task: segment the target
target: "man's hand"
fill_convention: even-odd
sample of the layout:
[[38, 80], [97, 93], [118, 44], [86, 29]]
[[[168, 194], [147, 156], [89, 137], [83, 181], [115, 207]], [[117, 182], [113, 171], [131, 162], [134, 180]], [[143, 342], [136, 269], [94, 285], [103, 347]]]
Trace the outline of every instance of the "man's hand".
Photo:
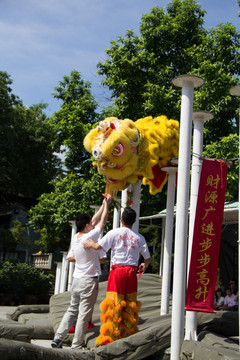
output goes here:
[[109, 206], [112, 200], [112, 198], [110, 194], [104, 194], [104, 198], [103, 203], [105, 202], [109, 208]]
[[67, 258], [68, 262], [75, 262], [76, 261], [74, 256], [70, 256], [72, 257]]
[[91, 239], [89, 239], [88, 242], [84, 243], [84, 249], [88, 250], [94, 247], [94, 243], [95, 244], [93, 240]]
[[146, 269], [145, 263], [141, 263], [139, 267], [139, 271], [142, 275], [145, 271]]
[[149, 264], [150, 264], [151, 258], [147, 259], [145, 259], [143, 264], [142, 262], [139, 267], [139, 272], [142, 274], [145, 272]]

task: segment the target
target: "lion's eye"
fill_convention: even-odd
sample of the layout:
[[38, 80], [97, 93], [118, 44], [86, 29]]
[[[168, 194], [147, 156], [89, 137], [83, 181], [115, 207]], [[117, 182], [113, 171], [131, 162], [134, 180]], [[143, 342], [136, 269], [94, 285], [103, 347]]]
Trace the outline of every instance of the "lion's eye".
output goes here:
[[114, 149], [112, 153], [112, 155], [116, 157], [120, 157], [124, 154], [125, 150], [125, 148], [123, 144], [121, 143], [119, 143]]

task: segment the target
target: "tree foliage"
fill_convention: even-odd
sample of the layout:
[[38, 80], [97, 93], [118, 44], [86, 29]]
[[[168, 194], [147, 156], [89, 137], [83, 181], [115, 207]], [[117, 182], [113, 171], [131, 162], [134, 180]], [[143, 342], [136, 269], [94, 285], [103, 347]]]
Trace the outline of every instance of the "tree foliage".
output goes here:
[[103, 78], [102, 83], [111, 90], [114, 103], [114, 114], [122, 118], [128, 117], [133, 120], [148, 115], [154, 116], [163, 114], [171, 118], [179, 119], [180, 109], [180, 90], [172, 84], [172, 80], [179, 75], [190, 74], [201, 76], [205, 81], [204, 85], [195, 90], [194, 103], [194, 108], [210, 111], [214, 114], [214, 120], [206, 126], [205, 142], [217, 141], [238, 129], [234, 120], [237, 100], [229, 96], [229, 88], [236, 84], [240, 71], [240, 57], [239, 52], [240, 36], [235, 27], [229, 23], [225, 24], [220, 24], [214, 29], [207, 30], [203, 27], [205, 12], [195, 0], [173, 0], [166, 8], [156, 7], [152, 9], [150, 13], [143, 16], [140, 26], [140, 37], [131, 30], [127, 31], [125, 37], [120, 36], [118, 40], [111, 42], [111, 48], [106, 49], [107, 59], [103, 62], [98, 63], [98, 72]]
[[4, 251], [8, 251], [12, 252], [16, 250], [16, 246], [19, 244], [29, 248], [30, 244], [30, 241], [27, 236], [26, 231], [26, 227], [22, 225], [20, 221], [16, 220], [17, 221], [13, 221], [13, 226], [9, 229], [0, 228], [0, 236], [1, 242], [3, 246]]
[[54, 192], [42, 194], [37, 205], [31, 209], [30, 216], [31, 214], [30, 223], [35, 229], [41, 230], [41, 238], [37, 243], [43, 251], [53, 252], [58, 246], [63, 250], [67, 250], [70, 244], [71, 232], [71, 221], [75, 220], [76, 214], [80, 212], [86, 212], [93, 216], [94, 210], [89, 207], [92, 205], [100, 205], [102, 200], [101, 195], [104, 189], [104, 179], [96, 173], [94, 173], [86, 179], [77, 174], [71, 173], [61, 179], [54, 181]]
[[28, 198], [34, 200], [44, 192], [50, 191], [49, 181], [55, 177], [59, 172], [59, 167], [60, 161], [54, 154], [50, 145], [54, 137], [54, 133], [48, 123], [47, 118], [43, 111], [47, 105], [42, 104], [34, 105], [27, 109], [18, 98], [12, 92], [11, 86], [12, 81], [9, 75], [5, 72], [0, 72], [0, 141], [1, 145], [0, 150], [0, 200], [2, 205], [17, 197]]
[[0, 262], [0, 294], [12, 294], [16, 296], [23, 296], [27, 294], [48, 294], [53, 285], [53, 274], [45, 274], [42, 269], [35, 268], [31, 265], [24, 263], [16, 263], [9, 261], [4, 262]]
[[206, 145], [205, 150], [202, 155], [208, 158], [212, 158], [221, 159], [225, 161], [228, 160], [229, 162], [227, 178], [226, 201], [234, 201], [232, 200], [238, 201], [239, 169], [239, 160], [238, 162], [239, 154], [239, 136], [235, 135], [236, 134], [232, 134], [227, 137], [223, 137], [219, 142], [214, 142], [211, 144]]
[[[100, 193], [104, 190], [104, 179], [91, 169], [89, 158], [83, 147], [83, 138], [93, 125], [104, 116], [115, 116], [134, 120], [149, 115], [155, 116], [163, 114], [170, 118], [179, 119], [180, 115], [181, 89], [174, 86], [172, 80], [177, 76], [189, 73], [200, 76], [204, 79], [205, 83], [194, 91], [194, 108], [212, 112], [215, 118], [205, 124], [205, 132], [206, 154], [210, 157], [218, 157], [218, 145], [221, 140], [221, 158], [235, 157], [235, 147], [232, 153], [228, 152], [229, 144], [236, 141], [235, 136], [238, 130], [238, 124], [235, 119], [238, 99], [229, 95], [229, 89], [237, 83], [240, 72], [240, 58], [239, 54], [240, 34], [231, 23], [219, 24], [216, 28], [204, 29], [205, 10], [194, 0], [172, 0], [166, 8], [154, 7], [149, 14], [144, 15], [140, 24], [140, 35], [136, 35], [132, 30], [128, 30], [124, 36], [120, 36], [117, 41], [112, 41], [110, 49], [106, 49], [107, 59], [97, 65], [99, 74], [102, 78], [103, 85], [108, 87], [111, 92], [113, 102], [109, 108], [104, 108], [101, 114], [98, 113], [97, 103], [91, 93], [91, 84], [83, 80], [80, 73], [74, 69], [69, 76], [65, 76], [55, 89], [54, 97], [62, 101], [61, 109], [54, 113], [49, 123], [56, 135], [52, 143], [55, 151], [64, 151], [66, 159], [65, 164], [67, 175], [52, 182], [54, 192], [42, 195], [37, 206], [32, 209], [32, 224], [42, 232], [41, 246], [49, 251], [58, 245], [66, 249], [70, 240], [70, 228], [69, 223], [79, 211], [89, 211], [89, 205], [101, 203]], [[142, 194], [141, 215], [160, 211], [166, 203], [164, 192], [154, 197], [149, 195], [147, 187], [143, 187]], [[228, 189], [230, 198], [235, 196], [236, 169], [227, 176], [232, 184]]]
[[151, 254], [151, 258], [150, 271], [151, 272], [159, 273], [160, 263], [159, 258], [160, 260], [160, 256], [162, 243], [160, 240], [161, 238], [162, 230], [160, 226], [159, 228], [159, 223], [157, 223], [144, 227], [140, 228], [140, 233], [144, 236], [146, 240]]
[[43, 250], [53, 251], [58, 246], [65, 250], [68, 248], [71, 235], [71, 229], [69, 221], [74, 220], [77, 212], [90, 212], [93, 216], [93, 211], [89, 206], [101, 204], [102, 199], [101, 194], [104, 190], [105, 181], [92, 167], [92, 163], [89, 159], [89, 155], [85, 150], [83, 146], [83, 139], [97, 120], [99, 116], [96, 111], [97, 105], [90, 90], [91, 86], [90, 82], [85, 82], [78, 71], [73, 70], [69, 76], [66, 75], [55, 89], [54, 96], [63, 102], [60, 109], [54, 113], [49, 123], [57, 135], [52, 144], [56, 152], [59, 151], [63, 145], [65, 156], [65, 176], [61, 176], [51, 183], [54, 189], [52, 193], [46, 193], [42, 194], [37, 205], [31, 209], [31, 218], [30, 222], [35, 229], [40, 231], [41, 239], [37, 242]]
[[57, 135], [53, 143], [54, 150], [58, 152], [63, 148], [65, 157], [65, 165], [68, 170], [79, 170], [83, 171], [85, 160], [89, 158], [89, 154], [85, 150], [83, 146], [83, 140], [85, 136], [89, 131], [91, 127], [98, 119], [98, 115], [96, 111], [97, 107], [97, 103], [91, 93], [91, 83], [85, 81], [81, 78], [81, 74], [74, 69], [69, 76], [65, 75], [62, 81], [59, 81], [59, 85], [55, 87], [54, 97], [62, 101], [61, 108], [53, 114], [51, 121], [52, 126]]

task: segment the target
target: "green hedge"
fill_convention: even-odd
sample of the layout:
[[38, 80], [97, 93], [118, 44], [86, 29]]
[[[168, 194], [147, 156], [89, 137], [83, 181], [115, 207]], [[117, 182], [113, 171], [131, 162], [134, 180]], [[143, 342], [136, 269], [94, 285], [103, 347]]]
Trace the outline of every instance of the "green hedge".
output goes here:
[[27, 263], [22, 263], [18, 262], [16, 263], [9, 261], [0, 262], [0, 293], [11, 294], [19, 294], [17, 293], [26, 294], [38, 295], [43, 294], [48, 294], [53, 284], [54, 275], [50, 274], [45, 274], [43, 270], [35, 268]]

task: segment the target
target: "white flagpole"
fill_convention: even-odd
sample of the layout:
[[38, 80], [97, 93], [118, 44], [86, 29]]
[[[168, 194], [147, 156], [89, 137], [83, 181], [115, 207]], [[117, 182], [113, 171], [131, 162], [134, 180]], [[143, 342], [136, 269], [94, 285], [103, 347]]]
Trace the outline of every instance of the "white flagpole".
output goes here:
[[121, 192], [121, 216], [124, 209], [127, 205], [128, 196], [127, 193], [128, 191], [132, 191], [133, 193], [132, 203], [131, 207], [136, 211], [136, 220], [134, 224], [133, 225], [133, 230], [138, 231], [139, 227], [140, 204], [141, 188], [142, 181], [138, 180], [137, 183], [129, 185], [128, 187]]
[[[240, 140], [239, 143], [239, 178], [238, 201], [238, 291], [240, 288], [240, 213], [239, 209], [240, 199]], [[230, 89], [230, 94], [236, 96], [240, 97], [240, 85], [236, 85]], [[240, 351], [240, 315], [239, 317], [239, 353]], [[239, 141], [240, 139], [240, 113], [239, 114]], [[238, 304], [239, 302], [239, 297], [238, 299]], [[239, 110], [240, 111], [240, 107]]]
[[113, 223], [113, 229], [118, 228], [120, 225], [120, 209], [119, 209], [115, 207], [114, 208]]
[[121, 216], [122, 214], [122, 213], [125, 207], [126, 207], [127, 199], [127, 191], [129, 190], [128, 187], [126, 188], [125, 189], [121, 191]]
[[[73, 279], [73, 275], [75, 264], [74, 262], [70, 262], [69, 264], [68, 277], [68, 283], [67, 290], [70, 291], [71, 289]], [[70, 249], [72, 246], [74, 237], [77, 232], [77, 229], [75, 221], [70, 221], [70, 223], [72, 223], [71, 240], [70, 245]]]
[[136, 211], [136, 220], [134, 224], [133, 225], [133, 230], [138, 231], [139, 229], [139, 223], [140, 209], [140, 205], [141, 187], [142, 181], [140, 180], [138, 180], [138, 182], [134, 184], [132, 184], [133, 198], [132, 208]]
[[175, 197], [176, 175], [177, 171], [177, 167], [163, 167], [161, 170], [168, 172], [168, 178], [167, 199], [166, 216], [165, 237], [164, 241], [163, 264], [162, 280], [161, 303], [161, 309], [160, 314], [163, 315], [168, 314], [169, 310], [169, 297], [170, 291], [171, 269], [172, 247], [173, 229], [174, 209]]
[[184, 314], [185, 302], [186, 280], [186, 262], [187, 240], [188, 214], [189, 192], [190, 162], [192, 131], [193, 88], [203, 85], [203, 79], [197, 76], [188, 75], [184, 75], [174, 79], [173, 82], [174, 86], [182, 87], [181, 112], [178, 168], [177, 201], [175, 240], [174, 262], [173, 285], [172, 311], [171, 334], [171, 360], [179, 360], [182, 342], [184, 335]]
[[[198, 196], [199, 187], [201, 172], [202, 162], [199, 158], [202, 156], [203, 144], [203, 136], [204, 122], [213, 118], [213, 115], [210, 113], [202, 111], [197, 111], [193, 113], [194, 128], [193, 139], [192, 171], [191, 172], [191, 184], [190, 205], [189, 228], [188, 251], [188, 274], [189, 272], [190, 264], [192, 247], [194, 226], [195, 218]], [[197, 313], [192, 311], [186, 311], [186, 323], [185, 340], [197, 340]]]
[[164, 238], [165, 240], [166, 224], [166, 218], [163, 217], [162, 220], [162, 228], [161, 245], [160, 261], [159, 268], [159, 276], [162, 277], [163, 275], [163, 259], [165, 243]]

